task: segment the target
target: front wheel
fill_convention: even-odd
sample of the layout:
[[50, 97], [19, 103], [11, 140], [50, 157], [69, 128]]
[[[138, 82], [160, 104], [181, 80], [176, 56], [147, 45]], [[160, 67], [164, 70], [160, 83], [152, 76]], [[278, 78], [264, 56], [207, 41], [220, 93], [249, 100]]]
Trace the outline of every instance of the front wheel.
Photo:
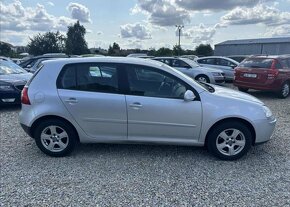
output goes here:
[[247, 126], [242, 123], [238, 122], [224, 122], [215, 127], [208, 135], [207, 146], [210, 153], [219, 158], [223, 160], [236, 160], [240, 158], [247, 153], [251, 146], [252, 140], [252, 136], [251, 132]]
[[76, 145], [77, 141], [77, 136], [73, 128], [69, 125], [61, 120], [54, 119], [52, 120], [46, 120], [40, 123], [36, 128], [34, 135], [36, 143], [40, 150], [46, 154], [54, 157], [58, 157], [65, 156], [72, 152]]
[[290, 92], [290, 86], [289, 82], [285, 82], [282, 86], [281, 90], [280, 90], [278, 95], [279, 95], [280, 98], [284, 98], [283, 99], [288, 97]]
[[208, 77], [204, 75], [200, 75], [195, 78], [195, 79], [200, 82], [205, 83], [210, 83], [210, 81]]

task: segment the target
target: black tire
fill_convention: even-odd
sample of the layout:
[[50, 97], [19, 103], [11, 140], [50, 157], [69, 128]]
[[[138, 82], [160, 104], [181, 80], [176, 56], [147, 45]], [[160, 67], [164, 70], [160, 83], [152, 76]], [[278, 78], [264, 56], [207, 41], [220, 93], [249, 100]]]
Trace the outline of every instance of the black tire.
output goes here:
[[[77, 135], [75, 131], [72, 126], [63, 121], [56, 119], [50, 119], [42, 122], [37, 126], [36, 127], [34, 134], [34, 139], [35, 137], [36, 144], [41, 151], [50, 156], [56, 157], [60, 157], [68, 155], [72, 152], [75, 147], [77, 143]], [[67, 146], [61, 150], [61, 145], [58, 145], [58, 141], [56, 139], [55, 141], [56, 143], [52, 142], [54, 146], [55, 149], [50, 150], [45, 147], [45, 141], [42, 141], [41, 136], [45, 129], [47, 133], [48, 130], [52, 136], [52, 131], [51, 131], [47, 128], [55, 126], [56, 128], [56, 134], [62, 130], [65, 131], [66, 135], [68, 135], [61, 139], [61, 143]], [[46, 136], [50, 136], [51, 135], [45, 134]], [[59, 146], [59, 149], [57, 149], [57, 146]], [[47, 140], [46, 143], [47, 145]]]
[[204, 75], [199, 75], [195, 77], [195, 80], [202, 82], [210, 83], [210, 78], [209, 80], [208, 76]]
[[244, 88], [238, 87], [238, 90], [242, 92], [246, 92], [250, 89], [247, 88]]
[[[234, 121], [230, 122], [224, 122], [218, 125], [212, 130], [210, 132], [208, 135], [206, 144], [209, 151], [212, 154], [218, 158], [222, 160], [230, 160], [228, 161], [236, 160], [240, 158], [248, 152], [248, 151], [251, 147], [253, 138], [250, 130], [246, 125], [240, 122]], [[233, 146], [232, 148], [237, 151], [237, 153], [233, 155], [228, 155], [224, 154], [219, 150], [217, 146], [221, 138], [221, 140], [223, 140], [220, 135], [224, 131], [230, 134], [232, 129], [233, 129], [237, 130], [242, 133], [238, 135], [234, 141], [229, 140], [228, 142], [232, 141], [222, 149], [220, 149], [226, 153], [227, 148], [229, 152], [230, 150], [229, 146]], [[238, 141], [236, 140], [245, 142], [243, 148], [234, 143]]]
[[289, 82], [285, 82], [282, 86], [280, 91], [278, 92], [278, 96], [283, 99], [287, 98], [288, 97], [290, 93], [289, 91], [290, 87], [290, 83]]

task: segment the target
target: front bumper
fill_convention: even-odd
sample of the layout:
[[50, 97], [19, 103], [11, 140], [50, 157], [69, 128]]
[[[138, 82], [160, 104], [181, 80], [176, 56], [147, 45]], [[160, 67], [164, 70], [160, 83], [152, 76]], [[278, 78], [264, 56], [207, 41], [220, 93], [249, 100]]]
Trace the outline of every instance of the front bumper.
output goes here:
[[272, 118], [266, 119], [256, 120], [255, 123], [256, 135], [256, 139], [255, 143], [256, 145], [259, 144], [269, 141], [272, 137], [276, 124], [277, 121], [275, 117], [270, 117]]
[[223, 76], [214, 76], [215, 83], [225, 83], [225, 77]]

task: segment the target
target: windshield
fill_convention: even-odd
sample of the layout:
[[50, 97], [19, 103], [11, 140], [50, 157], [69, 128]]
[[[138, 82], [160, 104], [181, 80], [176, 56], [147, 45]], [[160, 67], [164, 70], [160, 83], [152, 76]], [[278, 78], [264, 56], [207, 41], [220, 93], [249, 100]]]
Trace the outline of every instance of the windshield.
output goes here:
[[16, 64], [12, 62], [8, 61], [0, 60], [0, 75], [17, 74], [27, 73], [27, 72]]
[[241, 63], [240, 63], [239, 67], [254, 68], [262, 68], [266, 69], [264, 68], [270, 69], [272, 65], [273, 61], [273, 59], [269, 58], [250, 58], [245, 60]]
[[193, 67], [200, 67], [200, 66], [196, 61], [186, 58], [179, 58], [188, 64]]

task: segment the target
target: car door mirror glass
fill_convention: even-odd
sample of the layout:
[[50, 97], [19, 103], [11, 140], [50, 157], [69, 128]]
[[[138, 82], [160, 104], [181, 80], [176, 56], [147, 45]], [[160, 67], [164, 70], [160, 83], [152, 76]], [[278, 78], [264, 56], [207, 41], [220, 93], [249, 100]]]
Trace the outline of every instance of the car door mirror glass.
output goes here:
[[191, 90], [187, 90], [184, 95], [184, 100], [187, 101], [193, 101], [196, 97], [192, 91]]

